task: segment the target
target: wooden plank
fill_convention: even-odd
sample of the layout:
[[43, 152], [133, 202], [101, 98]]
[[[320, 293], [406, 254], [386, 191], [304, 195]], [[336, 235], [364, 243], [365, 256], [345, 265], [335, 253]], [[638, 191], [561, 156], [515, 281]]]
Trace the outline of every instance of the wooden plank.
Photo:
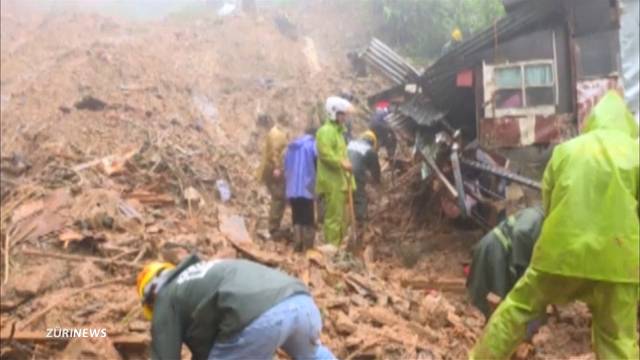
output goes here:
[[22, 254], [27, 255], [46, 257], [56, 258], [65, 260], [81, 262], [88, 261], [110, 265], [114, 265], [136, 269], [142, 269], [143, 266], [134, 262], [123, 261], [107, 259], [97, 257], [85, 256], [79, 256], [75, 255], [65, 254], [54, 252], [46, 252], [37, 250], [29, 249], [22, 250]]
[[442, 291], [457, 292], [466, 292], [466, 278], [439, 278], [415, 277], [400, 280], [403, 287], [408, 287], [414, 289], [433, 289]]
[[375, 290], [371, 287], [369, 283], [366, 279], [359, 275], [354, 273], [348, 273], [343, 276], [344, 281], [353, 288], [359, 293], [364, 296], [370, 296], [374, 300], [378, 300], [378, 295]]
[[279, 257], [263, 251], [256, 248], [251, 244], [246, 244], [244, 245], [238, 244], [232, 241], [228, 242], [240, 253], [249, 259], [263, 264], [269, 266], [273, 267], [282, 266], [284, 262], [284, 259]]

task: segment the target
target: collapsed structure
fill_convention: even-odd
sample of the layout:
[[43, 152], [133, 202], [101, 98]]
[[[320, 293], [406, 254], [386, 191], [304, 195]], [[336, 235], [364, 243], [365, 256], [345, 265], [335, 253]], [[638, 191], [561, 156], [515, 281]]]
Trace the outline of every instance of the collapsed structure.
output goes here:
[[[142, 321], [133, 275], [147, 260], [160, 259], [177, 262], [194, 249], [205, 257], [247, 258], [285, 270], [307, 283], [324, 314], [323, 341], [342, 359], [398, 358], [425, 359], [463, 358], [484, 327], [481, 315], [467, 302], [463, 276], [470, 245], [483, 235], [479, 230], [451, 231], [447, 223], [416, 221], [406, 205], [412, 201], [428, 208], [405, 189], [421, 170], [415, 165], [395, 179], [395, 188], [376, 200], [367, 232], [364, 265], [317, 250], [300, 257], [288, 244], [265, 240], [265, 194], [254, 181], [252, 164], [257, 163], [260, 113], [288, 118], [292, 132], [303, 129], [314, 101], [343, 86], [357, 94], [379, 86], [377, 79], [353, 80], [344, 76], [348, 69], [338, 58], [348, 46], [344, 33], [364, 33], [357, 21], [360, 8], [346, 12], [343, 3], [317, 2], [315, 10], [290, 18], [312, 29], [301, 33], [301, 41], [293, 41], [269, 13], [256, 22], [244, 15], [184, 22], [137, 23], [84, 14], [53, 14], [29, 17], [10, 9], [10, 1], [2, 1], [2, 142], [0, 212], [2, 299], [0, 306], [0, 359], [49, 358], [148, 359], [149, 324]], [[589, 358], [588, 325], [591, 319], [586, 307], [564, 307], [518, 356], [522, 359]], [[106, 331], [107, 338], [47, 337], [47, 329], [74, 329]], [[396, 84], [404, 91], [404, 84], [417, 84], [421, 72], [408, 66], [408, 71]], [[417, 122], [396, 112], [396, 117], [418, 134]], [[434, 106], [420, 113], [449, 118], [450, 114]], [[445, 149], [464, 139], [452, 136], [439, 138]], [[408, 112], [413, 103], [397, 101]]]
[[457, 199], [462, 212], [466, 211], [464, 190], [477, 198], [504, 199], [504, 190], [496, 185], [473, 190], [474, 171], [479, 170], [492, 173], [503, 179], [536, 188], [537, 184], [497, 169], [508, 166], [512, 171], [538, 180], [554, 145], [575, 136], [592, 108], [608, 89], [616, 89], [626, 94], [633, 111], [638, 114], [638, 34], [637, 19], [638, 1], [596, 0], [577, 1], [573, 0], [553, 1], [503, 0], [507, 14], [491, 26], [452, 48], [420, 74], [386, 46], [374, 39], [362, 57], [397, 85], [370, 97], [369, 101], [372, 105], [382, 100], [395, 104], [391, 121], [394, 126], [414, 138], [416, 152], [424, 154], [427, 165], [442, 155], [437, 134], [447, 133], [460, 139], [454, 143], [462, 150], [476, 149], [468, 160], [461, 159], [462, 169], [452, 157], [443, 168], [453, 167], [448, 177], [440, 177], [440, 170], [433, 170]]

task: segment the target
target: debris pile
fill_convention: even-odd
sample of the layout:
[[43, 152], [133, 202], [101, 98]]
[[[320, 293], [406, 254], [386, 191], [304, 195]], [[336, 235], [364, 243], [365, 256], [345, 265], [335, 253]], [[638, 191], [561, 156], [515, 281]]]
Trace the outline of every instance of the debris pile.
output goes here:
[[[277, 14], [254, 17], [236, 15], [183, 22], [134, 23], [87, 14], [25, 15], [3, 2], [2, 19], [1, 87], [2, 99], [0, 235], [2, 239], [1, 358], [148, 358], [149, 323], [142, 320], [139, 302], [133, 286], [138, 269], [151, 258], [177, 262], [194, 250], [204, 257], [243, 257], [278, 267], [302, 279], [310, 288], [324, 315], [323, 341], [342, 359], [395, 358], [434, 359], [464, 357], [481, 330], [483, 320], [465, 301], [462, 266], [467, 259], [470, 246], [482, 235], [477, 231], [457, 231], [431, 211], [428, 200], [413, 196], [420, 192], [419, 167], [406, 158], [394, 164], [395, 176], [386, 164], [387, 192], [371, 207], [371, 222], [364, 235], [367, 246], [359, 260], [322, 246], [299, 256], [285, 240], [269, 240], [266, 229], [267, 195], [254, 178], [263, 132], [259, 123], [265, 113], [279, 120], [295, 135], [317, 119], [316, 105], [328, 95], [347, 89], [360, 98], [382, 87], [377, 77], [358, 78], [351, 73], [346, 53], [352, 45], [342, 37], [358, 32], [357, 21], [340, 21], [340, 27], [327, 29], [326, 18], [339, 19], [356, 14], [327, 3], [318, 16], [290, 14], [286, 19]], [[46, 337], [48, 328], [62, 330], [71, 328], [106, 329], [106, 338]]]

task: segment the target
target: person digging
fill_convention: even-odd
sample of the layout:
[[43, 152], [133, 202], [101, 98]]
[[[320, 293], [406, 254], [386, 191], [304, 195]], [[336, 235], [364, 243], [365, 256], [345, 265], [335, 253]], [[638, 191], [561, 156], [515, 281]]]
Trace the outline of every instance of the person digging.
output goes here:
[[[488, 321], [493, 311], [500, 301], [504, 299], [524, 273], [529, 265], [534, 246], [541, 230], [544, 218], [544, 213], [541, 207], [529, 207], [521, 210], [504, 220], [488, 233], [473, 247], [471, 265], [466, 284], [468, 294], [473, 305], [480, 310]], [[531, 339], [538, 329], [546, 320], [545, 313], [540, 318], [528, 322], [526, 339]]]
[[377, 137], [373, 131], [368, 130], [357, 139], [350, 141], [347, 148], [348, 156], [352, 165], [353, 178], [355, 179], [355, 191], [352, 192], [353, 196], [353, 205], [355, 209], [355, 218], [358, 230], [356, 233], [360, 235], [355, 239], [355, 243], [349, 244], [352, 251], [358, 251], [362, 245], [362, 241], [361, 237], [368, 218], [368, 202], [366, 190], [366, 185], [369, 178], [373, 184], [379, 186], [381, 183], [381, 172], [377, 150]]
[[469, 355], [469, 359], [508, 359], [526, 334], [526, 324], [542, 315], [548, 304], [564, 304], [578, 299], [586, 303], [592, 315], [592, 345], [598, 359], [638, 359], [637, 309], [639, 300], [640, 244], [639, 194], [640, 184], [640, 155], [638, 126], [622, 98], [614, 91], [609, 91], [598, 103], [587, 118], [581, 135], [555, 147], [543, 176], [542, 197], [546, 215], [539, 238], [534, 248], [530, 266], [492, 315], [483, 333]]
[[271, 360], [280, 347], [293, 359], [335, 359], [334, 354], [319, 342], [322, 325], [321, 315], [308, 290], [300, 281], [277, 270], [250, 261], [233, 259], [202, 261], [193, 253], [176, 266], [166, 262], [150, 262], [137, 276], [137, 291], [142, 303], [144, 316], [151, 321], [151, 359], [181, 359], [181, 347], [184, 342], [191, 352], [193, 359], [240, 359]]

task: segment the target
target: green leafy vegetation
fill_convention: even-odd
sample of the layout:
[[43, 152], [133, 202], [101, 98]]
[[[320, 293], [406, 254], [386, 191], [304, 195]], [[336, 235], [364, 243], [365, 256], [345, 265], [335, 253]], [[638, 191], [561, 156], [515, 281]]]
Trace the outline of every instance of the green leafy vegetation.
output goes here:
[[425, 58], [435, 58], [439, 56], [445, 43], [450, 40], [452, 31], [457, 27], [461, 30], [464, 38], [492, 24], [504, 14], [504, 9], [501, 0], [371, 0], [376, 12], [381, 15], [383, 24], [379, 32], [381, 38], [395, 48], [399, 49], [410, 57]]

